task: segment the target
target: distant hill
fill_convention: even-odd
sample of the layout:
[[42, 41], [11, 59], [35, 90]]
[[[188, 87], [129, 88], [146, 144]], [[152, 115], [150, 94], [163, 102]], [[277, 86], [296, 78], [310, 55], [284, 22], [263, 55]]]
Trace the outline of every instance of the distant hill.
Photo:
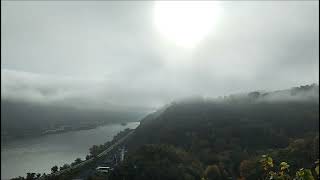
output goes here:
[[217, 99], [219, 100], [237, 102], [248, 102], [246, 101], [255, 102], [293, 102], [312, 101], [319, 102], [319, 85], [315, 84], [310, 84], [312, 85], [306, 85], [298, 87], [294, 87], [289, 89], [273, 91], [269, 92], [265, 91], [255, 91], [247, 93], [238, 94], [234, 94], [223, 98]]
[[8, 140], [13, 138], [35, 136], [41, 135], [44, 131], [63, 127], [74, 128], [72, 129], [94, 127], [98, 125], [109, 123], [117, 123], [133, 121], [138, 121], [141, 117], [145, 115], [145, 112], [139, 112], [121, 111], [121, 108], [117, 111], [97, 110], [81, 108], [74, 108], [69, 106], [45, 105], [23, 102], [1, 100], [1, 133], [2, 140]]

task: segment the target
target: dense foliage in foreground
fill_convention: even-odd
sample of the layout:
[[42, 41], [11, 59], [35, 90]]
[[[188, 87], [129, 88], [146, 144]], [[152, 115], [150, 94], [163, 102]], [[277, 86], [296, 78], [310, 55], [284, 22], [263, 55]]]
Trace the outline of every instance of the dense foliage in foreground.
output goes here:
[[147, 179], [164, 180], [162, 179], [171, 180], [196, 179], [200, 179], [202, 171], [201, 163], [195, 159], [186, 152], [180, 149], [174, 148], [173, 146], [163, 145], [146, 145], [139, 149], [134, 155], [129, 157], [121, 166], [110, 174], [110, 179], [115, 179], [122, 178], [133, 180]]

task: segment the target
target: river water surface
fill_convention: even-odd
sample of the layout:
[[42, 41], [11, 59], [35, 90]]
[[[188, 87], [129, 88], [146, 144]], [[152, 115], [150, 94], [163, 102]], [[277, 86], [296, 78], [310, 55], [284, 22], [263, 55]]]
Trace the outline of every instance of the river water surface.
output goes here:
[[34, 138], [13, 141], [1, 146], [1, 179], [7, 179], [19, 176], [25, 176], [27, 172], [44, 173], [49, 173], [52, 166], [57, 165], [59, 167], [66, 163], [70, 164], [72, 162], [77, 158], [84, 159], [87, 154], [89, 154], [89, 148], [93, 145], [98, 144], [102, 144], [108, 141], [112, 140], [113, 136], [126, 128], [135, 129], [139, 124], [139, 122], [133, 122], [126, 125], [114, 124], [97, 127], [98, 128], [87, 130], [73, 131], [59, 134], [55, 134]]

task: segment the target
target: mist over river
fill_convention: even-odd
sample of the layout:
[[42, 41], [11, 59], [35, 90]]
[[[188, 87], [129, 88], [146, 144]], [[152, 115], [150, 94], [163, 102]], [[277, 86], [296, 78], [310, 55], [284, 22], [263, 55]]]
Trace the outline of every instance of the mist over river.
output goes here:
[[89, 152], [89, 148], [93, 145], [98, 144], [102, 144], [108, 141], [112, 140], [113, 136], [119, 132], [127, 128], [134, 129], [139, 125], [139, 122], [132, 122], [125, 125], [117, 124], [111, 124], [98, 127], [94, 129], [87, 130], [73, 131], [59, 134], [55, 134], [34, 138], [13, 141], [1, 146], [1, 179], [7, 179], [19, 176], [25, 176], [27, 172], [44, 173], [49, 173], [52, 166], [57, 165], [59, 167], [66, 163], [70, 164], [72, 162], [77, 158], [85, 159], [85, 157]]

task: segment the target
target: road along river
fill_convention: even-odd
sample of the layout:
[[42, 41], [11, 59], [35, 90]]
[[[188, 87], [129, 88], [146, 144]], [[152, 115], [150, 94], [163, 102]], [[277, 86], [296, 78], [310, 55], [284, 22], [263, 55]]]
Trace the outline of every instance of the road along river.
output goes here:
[[70, 164], [72, 162], [77, 158], [84, 159], [89, 152], [89, 148], [93, 145], [98, 144], [102, 144], [110, 140], [119, 132], [127, 128], [134, 129], [139, 125], [139, 122], [134, 122], [124, 125], [116, 124], [112, 124], [98, 127], [94, 129], [87, 130], [73, 131], [60, 134], [53, 134], [41, 137], [21, 140], [22, 141], [17, 140], [1, 146], [1, 179], [7, 179], [19, 176], [25, 176], [27, 172], [44, 173], [49, 173], [52, 166], [56, 165], [61, 166], [66, 163]]

